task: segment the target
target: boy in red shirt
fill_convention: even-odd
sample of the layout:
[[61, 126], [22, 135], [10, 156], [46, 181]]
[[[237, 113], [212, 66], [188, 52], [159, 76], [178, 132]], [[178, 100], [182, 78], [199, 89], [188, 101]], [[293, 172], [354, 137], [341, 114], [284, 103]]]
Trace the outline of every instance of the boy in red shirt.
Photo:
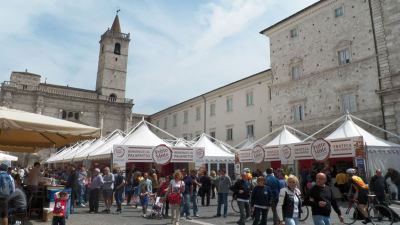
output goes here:
[[68, 193], [64, 192], [60, 192], [62, 193], [56, 193], [55, 196], [55, 205], [53, 211], [53, 216], [52, 225], [65, 225], [66, 223], [65, 217], [66, 215], [66, 209], [68, 198]]

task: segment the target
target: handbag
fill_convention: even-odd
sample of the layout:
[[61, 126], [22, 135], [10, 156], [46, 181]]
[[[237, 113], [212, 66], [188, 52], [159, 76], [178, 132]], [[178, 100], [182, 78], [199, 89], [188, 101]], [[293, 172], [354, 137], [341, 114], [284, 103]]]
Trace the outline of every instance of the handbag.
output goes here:
[[180, 204], [181, 202], [181, 197], [180, 193], [176, 192], [172, 193], [171, 192], [168, 196], [169, 205], [170, 204]]

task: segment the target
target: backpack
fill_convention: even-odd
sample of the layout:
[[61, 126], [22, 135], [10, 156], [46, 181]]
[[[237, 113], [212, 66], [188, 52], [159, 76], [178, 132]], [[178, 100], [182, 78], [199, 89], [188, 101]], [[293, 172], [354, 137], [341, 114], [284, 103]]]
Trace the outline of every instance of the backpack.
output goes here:
[[12, 177], [6, 172], [5, 171], [1, 171], [0, 174], [0, 198], [8, 198], [15, 190], [14, 182]]

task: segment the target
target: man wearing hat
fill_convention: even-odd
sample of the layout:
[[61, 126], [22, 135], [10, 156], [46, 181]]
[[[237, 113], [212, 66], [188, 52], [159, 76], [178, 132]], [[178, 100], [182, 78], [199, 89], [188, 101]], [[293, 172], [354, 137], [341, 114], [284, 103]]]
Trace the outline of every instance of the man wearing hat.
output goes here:
[[90, 207], [89, 213], [98, 213], [100, 189], [104, 183], [103, 179], [100, 173], [100, 169], [96, 168], [95, 168], [93, 172], [93, 175], [91, 183], [89, 187], [90, 191], [89, 196], [89, 209]]
[[8, 225], [8, 198], [15, 190], [14, 180], [13, 179], [11, 175], [7, 173], [8, 166], [6, 164], [2, 163], [0, 165], [0, 216], [2, 223], [2, 225]]

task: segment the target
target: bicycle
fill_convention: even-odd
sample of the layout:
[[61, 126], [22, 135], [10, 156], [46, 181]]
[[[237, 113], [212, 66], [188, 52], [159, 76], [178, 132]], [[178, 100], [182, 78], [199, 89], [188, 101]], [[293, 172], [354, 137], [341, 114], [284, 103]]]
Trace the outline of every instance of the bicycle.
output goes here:
[[[372, 224], [380, 224], [383, 222], [388, 225], [392, 225], [394, 221], [394, 218], [390, 208], [382, 204], [378, 203], [377, 204], [375, 199], [376, 195], [368, 195], [367, 210], [368, 217], [367, 220], [369, 218]], [[349, 205], [344, 214], [342, 215], [344, 220], [344, 224], [350, 225], [356, 222], [359, 218], [358, 201], [354, 200], [350, 200]], [[359, 216], [363, 217], [362, 215]]]

